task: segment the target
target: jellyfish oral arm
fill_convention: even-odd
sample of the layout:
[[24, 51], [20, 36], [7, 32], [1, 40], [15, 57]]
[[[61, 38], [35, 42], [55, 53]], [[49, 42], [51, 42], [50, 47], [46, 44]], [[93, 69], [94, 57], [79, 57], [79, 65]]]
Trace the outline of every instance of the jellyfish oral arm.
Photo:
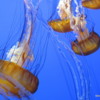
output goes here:
[[58, 13], [61, 19], [63, 19], [67, 17], [66, 6], [66, 2], [64, 0], [60, 0], [58, 6], [57, 5]]
[[[29, 49], [29, 45], [25, 43], [23, 44], [18, 43], [10, 49], [7, 54], [7, 59], [8, 59], [12, 62], [16, 63], [20, 66], [22, 66], [26, 60], [28, 58], [32, 60], [33, 58], [33, 56], [28, 56]], [[19, 45], [21, 46], [18, 46]]]
[[8, 51], [7, 55], [7, 59], [10, 59], [10, 61], [16, 63], [20, 66], [22, 66], [25, 62], [27, 59], [33, 60], [33, 55], [31, 55], [29, 56], [28, 54], [30, 50], [30, 46], [29, 45], [32, 33], [33, 26], [32, 22], [33, 22], [31, 10], [29, 3], [27, 0], [24, 0], [25, 8], [25, 23], [24, 21], [25, 25], [24, 24], [25, 28], [24, 26], [23, 31], [22, 35], [23, 33], [23, 37], [21, 41], [22, 42], [17, 42], [16, 45], [15, 45]]
[[70, 6], [71, 0], [60, 0], [58, 6], [57, 5], [58, 13], [61, 19], [70, 18], [68, 17], [73, 15], [72, 14], [70, 7], [71, 8]]
[[[58, 13], [61, 19], [66, 18], [67, 15], [68, 20], [69, 18], [70, 20], [70, 24], [71, 30], [72, 28], [74, 32], [77, 33], [77, 40], [80, 41], [86, 39], [89, 35], [88, 29], [86, 28], [86, 24], [87, 24], [84, 15], [85, 17], [84, 12], [82, 16], [81, 13], [79, 11], [79, 7], [82, 7], [82, 5], [78, 5], [77, 1], [75, 0], [74, 1], [74, 2], [76, 5], [76, 10], [75, 8], [76, 16], [74, 15], [71, 9], [71, 6], [72, 0], [60, 0], [57, 8], [58, 9]], [[65, 13], [61, 12], [64, 11]], [[66, 16], [65, 15], [66, 13]]]

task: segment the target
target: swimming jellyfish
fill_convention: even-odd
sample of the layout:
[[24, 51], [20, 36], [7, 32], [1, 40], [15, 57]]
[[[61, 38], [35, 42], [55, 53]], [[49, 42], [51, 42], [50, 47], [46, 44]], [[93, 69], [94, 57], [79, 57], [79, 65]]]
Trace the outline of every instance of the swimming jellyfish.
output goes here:
[[33, 31], [32, 32], [33, 28], [33, 23], [32, 2], [28, 0], [24, 0], [25, 17], [24, 23], [24, 27], [22, 32], [23, 38], [22, 37], [21, 41], [17, 42], [16, 45], [13, 46], [7, 53], [7, 59], [10, 59], [8, 60], [0, 60], [0, 94], [4, 95], [5, 96], [15, 96], [20, 98], [26, 96], [27, 96], [31, 93], [33, 93], [37, 90], [38, 84], [38, 78], [30, 72], [22, 67], [24, 66], [24, 65], [27, 60], [32, 60], [33, 62], [34, 58], [32, 54], [30, 56], [29, 52], [32, 50], [30, 50], [30, 46], [29, 45], [31, 36]]
[[[53, 30], [57, 31], [57, 32], [65, 33], [65, 32], [69, 32], [72, 31], [72, 28], [70, 27], [70, 19], [68, 18], [68, 15], [67, 15], [67, 10], [66, 10], [67, 5], [64, 0], [64, 2], [62, 0], [60, 0], [58, 6], [57, 6], [57, 9], [59, 9], [58, 11], [58, 13], [60, 17], [60, 19], [53, 20], [48, 22], [49, 25], [51, 26]], [[60, 9], [59, 8], [60, 8]]]
[[[59, 32], [67, 32], [74, 31], [72, 32], [76, 34], [76, 40], [71, 43], [72, 47], [72, 49], [76, 54], [83, 55], [88, 55], [94, 52], [99, 48], [100, 44], [100, 39], [96, 32], [95, 32], [92, 30], [90, 31], [87, 26], [87, 24], [90, 24], [89, 22], [87, 23], [86, 18], [84, 12], [84, 8], [83, 8], [81, 3], [79, 4], [75, 1], [77, 0], [74, 0], [76, 8], [74, 9], [72, 5], [73, 1], [71, 0], [60, 0], [57, 7], [58, 11], [58, 15], [60, 16], [60, 22], [59, 20], [55, 21], [57, 20], [53, 21], [55, 20], [49, 22], [49, 24], [53, 29], [54, 30], [58, 31]], [[72, 10], [73, 8], [74, 10], [74, 11]], [[81, 2], [83, 2], [82, 0]]]

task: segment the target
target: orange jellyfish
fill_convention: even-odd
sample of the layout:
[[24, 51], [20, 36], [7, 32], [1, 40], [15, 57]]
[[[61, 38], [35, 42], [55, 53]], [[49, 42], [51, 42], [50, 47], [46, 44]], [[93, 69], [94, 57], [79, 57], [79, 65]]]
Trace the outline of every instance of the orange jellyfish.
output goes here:
[[83, 55], [88, 55], [94, 52], [99, 48], [100, 44], [100, 39], [98, 35], [96, 34], [98, 33], [92, 32], [88, 34], [90, 35], [86, 36], [85, 32], [81, 32], [80, 34], [79, 32], [80, 38], [78, 38], [73, 42], [71, 43], [72, 47], [72, 49], [76, 54]]
[[89, 30], [86, 26], [86, 22], [87, 23], [84, 16], [82, 14], [81, 17], [76, 18], [75, 20], [76, 22], [74, 27], [75, 29], [73, 30], [77, 33], [75, 34], [78, 34], [77, 39], [73, 42], [71, 43], [72, 47], [72, 49], [76, 54], [83, 55], [88, 55], [94, 52], [99, 48], [100, 44], [100, 38], [97, 34], [97, 33], [93, 31], [89, 32]]
[[25, 21], [23, 31], [23, 39], [22, 37], [21, 41], [17, 42], [17, 44], [10, 49], [7, 54], [7, 58], [10, 60], [0, 60], [0, 94], [7, 96], [15, 96], [20, 98], [24, 96], [28, 96], [30, 93], [34, 93], [37, 89], [38, 85], [38, 78], [30, 72], [22, 67], [26, 65], [24, 65], [27, 60], [33, 60], [33, 56], [32, 53], [30, 57], [29, 53], [31, 50], [30, 49], [29, 42], [30, 44], [30, 39], [32, 34], [33, 24], [33, 19], [32, 6], [31, 1], [25, 0], [24, 0], [25, 14]]
[[58, 13], [60, 17], [60, 19], [53, 20], [48, 22], [48, 23], [54, 31], [60, 32], [63, 33], [72, 31], [72, 28], [70, 26], [70, 19], [68, 17], [67, 10], [66, 12], [67, 4], [64, 2], [60, 1], [59, 5], [58, 3], [57, 9], [59, 9]]
[[92, 9], [100, 9], [100, 0], [83, 0], [82, 3], [83, 7], [89, 8]]

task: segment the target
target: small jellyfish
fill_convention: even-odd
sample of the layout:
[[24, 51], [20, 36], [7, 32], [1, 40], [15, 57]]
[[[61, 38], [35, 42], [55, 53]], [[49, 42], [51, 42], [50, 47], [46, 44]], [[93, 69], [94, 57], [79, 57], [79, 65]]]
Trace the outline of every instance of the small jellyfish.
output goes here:
[[30, 1], [28, 0], [24, 0], [25, 16], [24, 27], [22, 32], [22, 36], [21, 40], [8, 51], [7, 56], [7, 60], [0, 60], [0, 94], [4, 95], [5, 96], [15, 96], [20, 98], [23, 97], [27, 96], [26, 97], [32, 93], [33, 93], [37, 90], [38, 84], [38, 78], [30, 72], [22, 67], [26, 65], [24, 65], [27, 60], [33, 60], [33, 55], [29, 53], [31, 52], [29, 44], [30, 42], [31, 37], [33, 30], [32, 32], [33, 28], [33, 11], [32, 4], [31, 0]]
[[100, 9], [100, 0], [83, 0], [82, 2], [82, 6], [87, 8], [94, 9]]

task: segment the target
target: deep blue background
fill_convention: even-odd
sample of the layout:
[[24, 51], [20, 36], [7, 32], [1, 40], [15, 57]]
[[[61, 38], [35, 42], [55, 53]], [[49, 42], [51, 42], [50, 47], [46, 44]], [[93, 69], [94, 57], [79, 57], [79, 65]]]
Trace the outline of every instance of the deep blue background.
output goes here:
[[[34, 32], [35, 35], [36, 47], [34, 50], [34, 56], [37, 57], [34, 66], [37, 66], [37, 68], [42, 68], [38, 74], [39, 81], [39, 85], [38, 89], [35, 94], [31, 95], [31, 100], [76, 100], [76, 97], [73, 84], [70, 73], [69, 74], [68, 67], [70, 67], [66, 62], [67, 59], [74, 68], [75, 66], [73, 62], [73, 59], [69, 57], [70, 55], [70, 51], [69, 53], [66, 49], [60, 50], [66, 55], [66, 59], [64, 59], [60, 52], [59, 48], [63, 48], [63, 46], [59, 44], [59, 42], [55, 43], [56, 38], [51, 34], [53, 33], [58, 35], [61, 41], [66, 41], [67, 38], [71, 38], [66, 35], [67, 34], [62, 34], [55, 32], [50, 31], [47, 25], [47, 22], [50, 18], [55, 12], [56, 7], [59, 0], [42, 0], [38, 10], [37, 18], [36, 20]], [[24, 17], [24, 9], [23, 0], [1, 0], [0, 3], [0, 52], [2, 56], [2, 51], [5, 45], [7, 45], [6, 50], [6, 51], [13, 45], [14, 45], [19, 38], [23, 27]], [[100, 97], [95, 97], [95, 95], [100, 95], [100, 78], [99, 80], [100, 72], [100, 50], [99, 48], [96, 52], [88, 56], [82, 57], [78, 56], [79, 60], [82, 62], [82, 66], [85, 73], [86, 69], [90, 70], [89, 71], [91, 87], [90, 92], [90, 100], [100, 100]], [[93, 23], [94, 28], [95, 32], [97, 32], [100, 36], [100, 10], [86, 10], [89, 21]], [[4, 100], [4, 99], [1, 95], [0, 100]], [[15, 100], [18, 98], [11, 98], [11, 100]], [[37, 0], [34, 0], [35, 5]], [[39, 71], [38, 69], [37, 72]]]

